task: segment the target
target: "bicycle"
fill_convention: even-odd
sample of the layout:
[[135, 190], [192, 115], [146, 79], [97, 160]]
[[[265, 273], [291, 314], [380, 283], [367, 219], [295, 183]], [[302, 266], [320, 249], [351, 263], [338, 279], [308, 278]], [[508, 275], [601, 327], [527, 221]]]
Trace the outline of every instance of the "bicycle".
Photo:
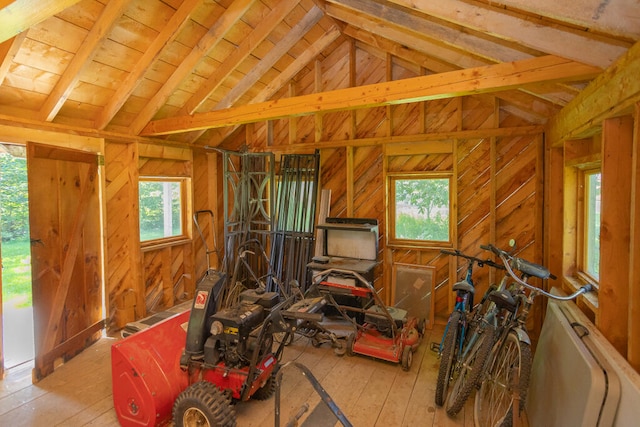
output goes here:
[[[453, 384], [445, 402], [445, 408], [448, 415], [453, 417], [459, 412], [478, 383], [496, 335], [497, 324], [496, 320], [499, 314], [499, 308], [488, 297], [506, 288], [508, 275], [505, 275], [498, 286], [490, 286], [483, 296], [482, 301], [474, 311], [469, 330], [471, 332], [465, 340], [458, 354], [457, 361], [450, 374]], [[489, 260], [493, 268], [504, 269], [502, 265], [493, 262]]]
[[[490, 293], [489, 298], [504, 315], [498, 327], [497, 338], [488, 357], [478, 392], [476, 394], [474, 408], [474, 421], [476, 426], [498, 426], [505, 427], [517, 424], [525, 407], [530, 375], [532, 359], [531, 343], [526, 328], [527, 318], [536, 296], [541, 295], [560, 300], [570, 300], [593, 289], [593, 285], [587, 284], [568, 296], [554, 295], [527, 282], [530, 276], [545, 280], [555, 278], [546, 267], [514, 256], [492, 245], [482, 247], [491, 251], [499, 257], [506, 270], [505, 276], [514, 280], [513, 286]], [[518, 404], [518, 411], [512, 410]], [[520, 272], [520, 278], [514, 271]]]
[[435, 401], [436, 405], [440, 406], [444, 404], [453, 369], [457, 362], [457, 357], [461, 352], [466, 338], [468, 327], [473, 324], [472, 320], [477, 316], [473, 314], [478, 312], [484, 301], [474, 307], [473, 301], [475, 292], [475, 288], [472, 276], [474, 265], [482, 267], [486, 264], [498, 268], [505, 268], [489, 259], [485, 260], [464, 254], [458, 250], [450, 251], [441, 249], [441, 253], [466, 259], [468, 261], [465, 278], [453, 285], [452, 290], [457, 293], [454, 308], [449, 317], [438, 351], [440, 362], [436, 386]]

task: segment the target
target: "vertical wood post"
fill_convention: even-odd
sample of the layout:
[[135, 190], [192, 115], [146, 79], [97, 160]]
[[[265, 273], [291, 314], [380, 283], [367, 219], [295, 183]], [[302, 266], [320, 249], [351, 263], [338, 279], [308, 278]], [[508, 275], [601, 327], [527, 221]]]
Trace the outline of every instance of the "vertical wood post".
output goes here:
[[636, 104], [635, 108], [632, 159], [631, 202], [632, 201], [630, 216], [631, 218], [631, 231], [629, 270], [629, 297], [628, 322], [629, 320], [627, 358], [636, 371], [640, 372], [640, 271], [637, 269], [640, 262], [640, 146], [640, 104]]
[[628, 310], [623, 307], [629, 303], [630, 229], [632, 161], [633, 121], [630, 116], [608, 119], [603, 122], [602, 167], [602, 197], [600, 243], [599, 318], [598, 327], [618, 351], [626, 357], [628, 336]]

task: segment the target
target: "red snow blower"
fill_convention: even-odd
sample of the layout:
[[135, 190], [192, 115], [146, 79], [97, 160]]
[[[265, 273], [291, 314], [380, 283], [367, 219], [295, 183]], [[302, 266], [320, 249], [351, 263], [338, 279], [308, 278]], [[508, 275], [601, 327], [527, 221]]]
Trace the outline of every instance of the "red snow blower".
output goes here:
[[252, 289], [242, 292], [239, 305], [216, 311], [216, 300], [225, 281], [225, 274], [210, 269], [198, 285], [191, 310], [171, 317], [119, 341], [112, 348], [112, 373], [114, 406], [121, 426], [147, 426], [168, 424], [173, 417], [176, 426], [206, 425], [217, 426], [235, 425], [235, 412], [231, 402], [269, 398], [274, 391], [276, 369], [286, 339], [273, 351], [273, 334], [279, 332], [292, 333], [280, 311], [287, 301], [280, 303], [278, 293]]

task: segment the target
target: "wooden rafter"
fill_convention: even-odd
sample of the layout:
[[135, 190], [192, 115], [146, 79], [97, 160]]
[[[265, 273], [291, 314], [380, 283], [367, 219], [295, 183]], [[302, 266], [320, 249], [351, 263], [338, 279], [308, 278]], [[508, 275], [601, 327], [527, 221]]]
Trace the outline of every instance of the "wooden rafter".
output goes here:
[[458, 70], [459, 67], [454, 66], [408, 46], [402, 43], [398, 43], [365, 30], [349, 25], [343, 30], [343, 34], [348, 36], [360, 42], [357, 47], [369, 52], [373, 55], [383, 58], [382, 54], [385, 52], [402, 59], [407, 60], [426, 69], [431, 73], [438, 73]]
[[287, 54], [292, 47], [303, 38], [306, 33], [323, 17], [323, 12], [315, 5], [286, 35], [283, 39], [279, 41], [257, 65], [238, 82], [216, 106], [215, 109], [227, 108], [235, 104], [238, 99], [248, 91], [282, 56]]
[[620, 0], [604, 2], [600, 0], [573, 0], [569, 2], [553, 0], [539, 0], [534, 2], [527, 0], [491, 0], [492, 5], [499, 4], [574, 25], [587, 28], [592, 31], [611, 34], [636, 40], [640, 39], [640, 11], [637, 0]]
[[74, 88], [79, 79], [82, 72], [90, 63], [97, 52], [97, 48], [107, 35], [118, 18], [122, 16], [124, 8], [128, 5], [128, 0], [113, 0], [107, 3], [98, 20], [91, 29], [70, 63], [42, 106], [39, 113], [42, 121], [52, 121], [66, 101], [69, 95]]
[[155, 95], [145, 106], [132, 123], [129, 130], [133, 134], [138, 134], [160, 109], [184, 79], [191, 73], [193, 69], [210, 50], [231, 30], [233, 26], [242, 16], [257, 0], [237, 0], [232, 3], [181, 63], [167, 80], [162, 87]]
[[601, 123], [605, 118], [614, 116], [628, 109], [636, 102], [640, 101], [640, 43], [638, 42], [612, 67], [597, 77], [577, 96], [560, 111], [548, 124], [547, 138], [554, 146], [558, 146], [568, 139], [573, 139], [582, 137], [589, 133]]
[[203, 103], [242, 62], [252, 53], [280, 23], [286, 16], [300, 2], [297, 0], [286, 0], [278, 3], [274, 8], [256, 27], [243, 41], [225, 60], [214, 72], [202, 86], [190, 98], [185, 104], [178, 114], [193, 114]]
[[5, 78], [9, 70], [10, 64], [20, 48], [26, 36], [26, 32], [23, 32], [13, 38], [0, 43], [0, 86]]
[[77, 3], [80, 0], [16, 0], [12, 1], [4, 1], [0, 9], [0, 43], [10, 39], [31, 27], [45, 20], [71, 6]]
[[531, 48], [602, 68], [607, 68], [628, 49], [628, 45], [621, 42], [617, 44], [608, 43], [600, 39], [575, 30], [549, 24], [545, 25], [534, 20], [521, 18], [514, 14], [502, 13], [495, 9], [460, 0], [392, 0], [393, 3], [419, 11], [440, 19], [497, 37], [516, 42]]
[[553, 56], [547, 56], [533, 59], [419, 77], [289, 98], [221, 110], [190, 116], [173, 117], [150, 122], [141, 134], [148, 135], [157, 135], [179, 133], [201, 129], [218, 127], [315, 113], [357, 109], [454, 97], [475, 94], [496, 92], [542, 81], [559, 81], [594, 77], [599, 72], [598, 68]]
[[[458, 70], [461, 68], [441, 63], [431, 58], [426, 54], [412, 50], [406, 47], [367, 32], [351, 27], [346, 27], [344, 34], [367, 42], [361, 48], [366, 49], [375, 55], [377, 49], [367, 48], [367, 45], [375, 46], [381, 50], [391, 53], [398, 58], [411, 62], [429, 69], [430, 71], [440, 73]], [[533, 122], [536, 123], [544, 122], [550, 114], [555, 114], [558, 110], [557, 106], [564, 106], [566, 102], [554, 102], [545, 95], [540, 95], [527, 88], [520, 88], [516, 90], [502, 91], [496, 94], [498, 98], [509, 103], [520, 111], [527, 111], [526, 118], [534, 118]], [[555, 84], [551, 83], [546, 86], [552, 86], [557, 90], [565, 90], [557, 83]], [[381, 55], [377, 55], [382, 59], [385, 58]]]
[[333, 4], [327, 4], [326, 11], [328, 15], [340, 20], [346, 21], [351, 25], [371, 33], [388, 39], [409, 47], [420, 52], [427, 53], [431, 56], [447, 64], [454, 65], [458, 68], [471, 68], [486, 65], [492, 62], [459, 50], [455, 50], [429, 40], [412, 32], [411, 33], [401, 29], [368, 19], [360, 14], [340, 6]]
[[96, 129], [104, 129], [136, 88], [141, 78], [154, 61], [158, 58], [162, 50], [170, 41], [174, 39], [187, 22], [194, 9], [201, 4], [201, 0], [185, 0], [177, 10], [158, 35], [146, 49], [144, 53], [124, 80], [119, 84], [118, 88], [111, 98], [108, 104], [104, 107], [102, 112], [96, 120]]
[[481, 38], [471, 32], [466, 32], [428, 20], [410, 13], [393, 5], [386, 5], [366, 0], [328, 0], [328, 2], [346, 7], [354, 11], [358, 16], [379, 21], [386, 27], [394, 27], [400, 31], [408, 31], [420, 38], [424, 38], [441, 43], [466, 52], [471, 52], [475, 55], [486, 59], [492, 62], [509, 62], [539, 56], [539, 51], [534, 55], [527, 51], [528, 49], [517, 49], [507, 43], [498, 43], [485, 37]]
[[[251, 104], [263, 102], [272, 97], [297, 74], [341, 35], [340, 31], [335, 25], [328, 30], [289, 65], [277, 78], [272, 80], [263, 90], [250, 101]], [[216, 135], [216, 140], [221, 141], [232, 135], [236, 128], [230, 128], [221, 135]], [[192, 136], [191, 141], [193, 142], [199, 138], [205, 131], [201, 129]]]

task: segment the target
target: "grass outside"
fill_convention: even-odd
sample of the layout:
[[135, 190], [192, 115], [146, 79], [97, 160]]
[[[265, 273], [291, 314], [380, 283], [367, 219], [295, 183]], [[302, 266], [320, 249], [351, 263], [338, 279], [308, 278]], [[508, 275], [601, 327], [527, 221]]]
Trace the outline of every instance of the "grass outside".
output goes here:
[[30, 243], [28, 239], [2, 242], [2, 286], [3, 300], [4, 304], [12, 304], [17, 307], [27, 307], [32, 305], [31, 290], [31, 274]]

